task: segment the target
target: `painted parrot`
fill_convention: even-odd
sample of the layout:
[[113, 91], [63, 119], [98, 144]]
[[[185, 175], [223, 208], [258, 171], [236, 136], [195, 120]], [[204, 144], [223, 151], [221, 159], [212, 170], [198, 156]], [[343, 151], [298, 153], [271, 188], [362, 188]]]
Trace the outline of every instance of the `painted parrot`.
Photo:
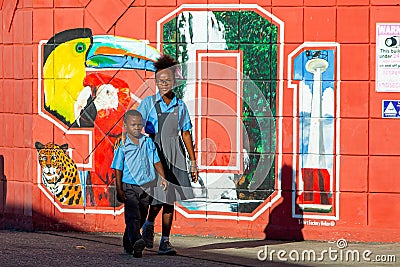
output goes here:
[[[94, 36], [89, 28], [78, 28], [64, 31], [56, 34], [44, 44], [43, 57], [43, 76], [44, 108], [51, 114], [62, 122], [67, 127], [87, 127], [94, 128], [94, 170], [87, 175], [86, 182], [88, 186], [87, 195], [87, 205], [100, 206], [112, 206], [114, 200], [109, 191], [110, 187], [115, 182], [110, 167], [113, 156], [113, 146], [115, 137], [122, 133], [121, 117], [132, 104], [131, 92], [127, 83], [121, 79], [100, 73], [101, 69], [137, 69], [155, 71], [154, 62], [160, 55], [159, 51], [143, 42], [133, 39], [108, 35]], [[91, 73], [87, 73], [87, 68], [91, 68]]]
[[[93, 88], [96, 92], [96, 99], [103, 99], [102, 108], [97, 111], [97, 115], [94, 121], [94, 136], [95, 148], [93, 158], [95, 170], [89, 173], [90, 184], [92, 185], [89, 192], [89, 202], [96, 206], [110, 206], [110, 200], [113, 201], [113, 191], [110, 191], [112, 185], [114, 185], [115, 179], [113, 172], [110, 168], [113, 158], [113, 148], [116, 138], [122, 133], [122, 122], [124, 113], [132, 106], [132, 100], [128, 84], [124, 81], [118, 78], [98, 73], [93, 73], [86, 76], [84, 82], [85, 87]], [[86, 108], [85, 111], [90, 110], [90, 108]]]

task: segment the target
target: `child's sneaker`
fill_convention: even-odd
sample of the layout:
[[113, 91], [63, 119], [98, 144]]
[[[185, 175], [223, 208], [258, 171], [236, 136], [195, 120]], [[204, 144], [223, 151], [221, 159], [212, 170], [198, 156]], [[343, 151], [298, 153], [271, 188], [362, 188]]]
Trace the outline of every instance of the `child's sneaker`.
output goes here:
[[170, 255], [172, 256], [177, 254], [176, 250], [174, 248], [170, 242], [168, 241], [163, 241], [165, 242], [161, 242], [159, 247], [158, 254], [161, 255]]
[[148, 226], [143, 226], [142, 235], [142, 237], [145, 243], [146, 248], [153, 248], [154, 244], [154, 225], [146, 225]]
[[145, 243], [143, 239], [140, 239], [136, 241], [133, 246], [133, 257], [137, 258], [141, 258], [142, 256], [142, 251], [144, 250], [145, 244]]

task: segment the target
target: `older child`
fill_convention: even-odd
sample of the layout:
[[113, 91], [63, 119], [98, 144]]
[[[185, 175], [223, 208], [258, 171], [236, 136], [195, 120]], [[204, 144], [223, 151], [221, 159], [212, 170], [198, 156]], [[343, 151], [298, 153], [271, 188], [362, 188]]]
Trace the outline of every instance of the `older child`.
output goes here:
[[154, 141], [157, 147], [162, 164], [166, 175], [166, 179], [169, 183], [168, 190], [164, 191], [155, 188], [147, 220], [144, 225], [142, 234], [148, 248], [152, 248], [154, 241], [154, 221], [162, 208], [162, 234], [158, 254], [165, 255], [176, 255], [176, 250], [170, 243], [169, 238], [173, 220], [174, 206], [175, 201], [190, 199], [194, 197], [186, 164], [186, 156], [185, 147], [189, 156], [191, 163], [189, 171], [193, 182], [197, 182], [198, 178], [198, 172], [192, 138], [190, 131], [192, 127], [187, 107], [183, 101], [177, 98], [173, 91], [176, 84], [175, 74], [177, 73], [178, 64], [173, 58], [167, 55], [162, 55], [154, 64], [156, 70], [155, 79], [158, 90], [156, 95], [147, 97], [141, 102], [138, 108], [145, 120], [145, 131]]
[[125, 204], [125, 221], [126, 227], [123, 239], [124, 248], [127, 253], [133, 253], [133, 257], [142, 257], [142, 252], [145, 246], [145, 243], [140, 233], [140, 230], [147, 216], [150, 198], [149, 193], [150, 187], [154, 187], [154, 183], [156, 179], [155, 169], [161, 178], [161, 185], [164, 190], [168, 189], [162, 165], [155, 146], [151, 139], [141, 133], [143, 127], [141, 113], [135, 110], [128, 110], [124, 116], [124, 128], [127, 134], [123, 144], [116, 148], [111, 168], [115, 170], [116, 180], [117, 197], [119, 201]]

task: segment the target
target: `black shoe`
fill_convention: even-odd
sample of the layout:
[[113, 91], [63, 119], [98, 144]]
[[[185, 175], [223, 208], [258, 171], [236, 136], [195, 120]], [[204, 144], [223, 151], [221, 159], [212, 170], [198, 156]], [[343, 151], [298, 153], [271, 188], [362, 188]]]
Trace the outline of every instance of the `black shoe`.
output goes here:
[[143, 239], [140, 239], [136, 241], [133, 246], [133, 257], [137, 258], [141, 258], [142, 256], [142, 251], [143, 251], [145, 247], [145, 243]]
[[146, 249], [147, 248], [153, 248], [154, 240], [154, 226], [152, 225], [148, 225], [147, 227], [143, 226], [142, 233], [142, 237], [145, 242]]
[[176, 250], [174, 248], [170, 242], [168, 241], [163, 241], [165, 242], [161, 242], [159, 247], [158, 254], [161, 255], [169, 255], [173, 256], [177, 254]]

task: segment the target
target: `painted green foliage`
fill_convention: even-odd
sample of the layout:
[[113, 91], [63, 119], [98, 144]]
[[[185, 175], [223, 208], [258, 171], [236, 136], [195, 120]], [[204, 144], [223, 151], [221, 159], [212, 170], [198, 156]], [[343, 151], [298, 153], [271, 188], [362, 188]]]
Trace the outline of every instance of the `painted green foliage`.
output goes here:
[[[243, 72], [245, 79], [243, 86], [243, 109], [242, 113], [243, 123], [249, 139], [249, 165], [238, 185], [241, 193], [239, 197], [243, 199], [264, 199], [268, 197], [274, 188], [275, 171], [274, 163], [265, 180], [257, 190], [264, 190], [250, 193], [248, 189], [253, 181], [253, 176], [258, 163], [260, 162], [258, 168], [268, 168], [263, 162], [272, 159], [275, 153], [275, 128], [277, 72], [277, 49], [278, 27], [253, 11], [213, 11], [217, 20], [221, 22], [225, 28], [225, 37], [227, 50], [241, 50], [243, 54]], [[163, 34], [163, 52], [175, 56], [178, 61], [182, 63], [187, 62], [187, 53], [185, 36], [179, 33], [179, 28], [183, 22], [175, 18], [164, 25]], [[182, 88], [178, 88], [177, 94], [182, 96]], [[272, 113], [264, 112], [268, 106]]]

